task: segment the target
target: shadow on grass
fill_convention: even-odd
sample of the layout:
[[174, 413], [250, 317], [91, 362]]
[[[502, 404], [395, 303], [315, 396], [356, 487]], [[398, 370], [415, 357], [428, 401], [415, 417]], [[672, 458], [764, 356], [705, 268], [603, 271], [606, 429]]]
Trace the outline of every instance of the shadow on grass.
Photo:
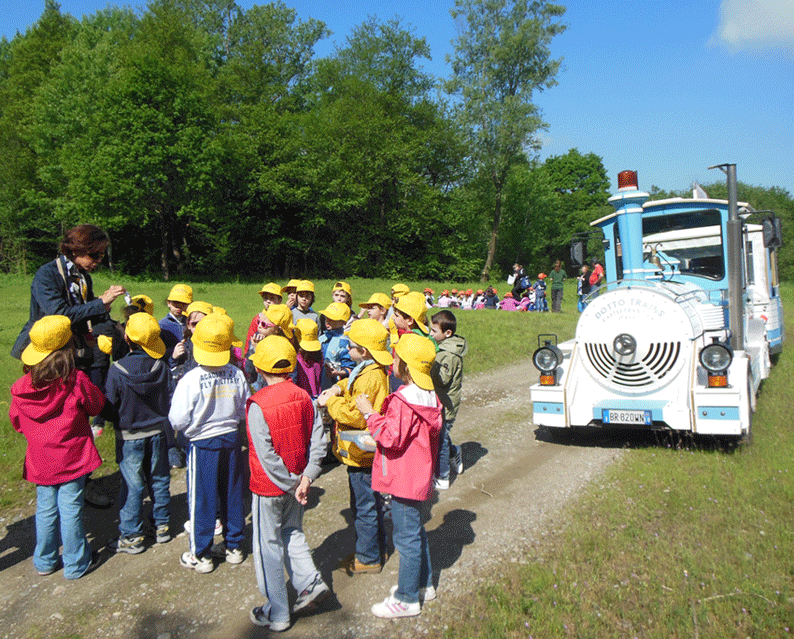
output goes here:
[[540, 426], [533, 431], [538, 441], [568, 446], [619, 449], [638, 449], [653, 448], [677, 450], [687, 450], [728, 454], [732, 454], [743, 448], [744, 442], [738, 437], [719, 437], [703, 435], [697, 435], [687, 432], [667, 430], [641, 430], [621, 429], [609, 430], [598, 428], [573, 428], [559, 429]]

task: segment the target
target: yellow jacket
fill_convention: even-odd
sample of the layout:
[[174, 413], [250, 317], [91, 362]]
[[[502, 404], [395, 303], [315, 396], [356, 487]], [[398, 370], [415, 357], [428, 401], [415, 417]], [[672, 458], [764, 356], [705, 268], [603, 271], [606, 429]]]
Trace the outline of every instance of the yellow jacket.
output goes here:
[[373, 405], [375, 411], [379, 412], [385, 399], [389, 393], [388, 380], [385, 367], [375, 362], [365, 367], [355, 378], [352, 389], [348, 389], [348, 379], [344, 379], [335, 384], [342, 389], [342, 395], [329, 398], [326, 407], [329, 414], [336, 424], [336, 433], [333, 450], [334, 455], [344, 464], [357, 467], [370, 467], [374, 456], [373, 452], [363, 451], [352, 442], [342, 440], [338, 434], [338, 430], [366, 430], [367, 426], [364, 417], [357, 407], [354, 398], [362, 393], [366, 395]]

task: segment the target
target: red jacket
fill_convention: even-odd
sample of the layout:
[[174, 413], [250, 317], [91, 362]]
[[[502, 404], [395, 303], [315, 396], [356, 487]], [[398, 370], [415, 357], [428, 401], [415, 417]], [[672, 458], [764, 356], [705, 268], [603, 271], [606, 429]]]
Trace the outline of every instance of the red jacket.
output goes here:
[[55, 485], [71, 481], [88, 474], [100, 466], [102, 462], [93, 440], [88, 417], [100, 414], [106, 400], [103, 394], [82, 371], [74, 371], [64, 384], [60, 379], [45, 387], [33, 388], [30, 374], [25, 375], [14, 383], [11, 388], [12, 399], [9, 415], [13, 427], [25, 436], [27, 445], [23, 474], [23, 478], [38, 485]]
[[[308, 393], [296, 386], [291, 380], [262, 388], [247, 401], [246, 414], [251, 403], [256, 403], [261, 409], [270, 431], [273, 447], [289, 471], [294, 474], [301, 474], [307, 464], [307, 452], [310, 446], [312, 430], [314, 422], [314, 408]], [[266, 496], [278, 496], [286, 494], [270, 480], [264, 470], [256, 453], [255, 446], [251, 438], [251, 431], [247, 428], [249, 441], [250, 489], [254, 494]]]
[[372, 414], [367, 421], [367, 425], [378, 446], [373, 460], [372, 485], [373, 490], [408, 499], [423, 501], [429, 498], [432, 493], [435, 462], [437, 456], [442, 419], [440, 403], [437, 398], [435, 407], [427, 407], [409, 403], [399, 391], [387, 396], [382, 408], [382, 414]]

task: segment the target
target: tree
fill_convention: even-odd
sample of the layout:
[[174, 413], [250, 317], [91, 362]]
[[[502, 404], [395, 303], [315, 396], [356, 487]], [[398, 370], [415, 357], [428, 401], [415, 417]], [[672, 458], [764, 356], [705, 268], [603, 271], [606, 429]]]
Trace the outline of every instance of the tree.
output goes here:
[[28, 258], [36, 264], [50, 258], [61, 227], [51, 224], [46, 211], [39, 207], [34, 194], [40, 187], [37, 172], [39, 159], [31, 144], [31, 128], [35, 121], [32, 106], [38, 90], [49, 78], [60, 62], [62, 50], [73, 40], [78, 29], [76, 20], [60, 12], [60, 6], [53, 0], [46, 0], [44, 12], [37, 22], [23, 35], [17, 35], [9, 44], [4, 37], [0, 43], [0, 170], [3, 176], [0, 182], [0, 267], [4, 270], [26, 271]]
[[536, 135], [545, 125], [533, 100], [534, 93], [555, 85], [561, 61], [552, 59], [549, 47], [552, 38], [567, 28], [559, 20], [565, 11], [565, 7], [542, 0], [457, 0], [452, 15], [459, 25], [459, 34], [455, 41], [455, 52], [451, 59], [453, 78], [446, 83], [446, 90], [460, 99], [460, 117], [468, 131], [471, 157], [478, 172], [485, 176], [493, 186], [493, 201], [487, 257], [481, 275], [482, 282], [487, 281], [494, 259], [504, 203], [505, 189], [512, 166], [523, 158], [527, 150], [537, 150], [540, 145]]

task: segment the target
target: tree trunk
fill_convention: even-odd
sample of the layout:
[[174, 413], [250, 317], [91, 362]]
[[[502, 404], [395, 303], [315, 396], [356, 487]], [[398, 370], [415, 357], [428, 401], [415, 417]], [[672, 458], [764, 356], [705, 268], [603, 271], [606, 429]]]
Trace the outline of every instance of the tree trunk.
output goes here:
[[488, 282], [495, 255], [498, 235], [501, 218], [502, 206], [502, 192], [501, 185], [497, 185], [496, 189], [494, 209], [492, 227], [489, 242], [487, 258], [481, 276], [481, 283], [485, 284]]
[[160, 208], [161, 234], [161, 264], [162, 274], [165, 281], [169, 281], [170, 276], [169, 259], [171, 252], [171, 234], [170, 223], [166, 209]]

